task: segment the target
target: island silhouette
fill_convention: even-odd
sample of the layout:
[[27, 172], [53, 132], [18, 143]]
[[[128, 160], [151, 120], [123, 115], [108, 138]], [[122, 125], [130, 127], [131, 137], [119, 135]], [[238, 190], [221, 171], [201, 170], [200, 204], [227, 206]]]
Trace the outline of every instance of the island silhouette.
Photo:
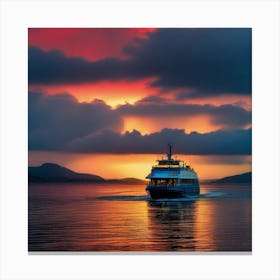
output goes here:
[[244, 173], [236, 175], [225, 177], [216, 180], [212, 180], [211, 183], [220, 184], [226, 183], [227, 184], [251, 184], [252, 180], [252, 172], [247, 172], [245, 173]]
[[[31, 182], [84, 182], [101, 183], [124, 184], [145, 184], [147, 181], [136, 178], [108, 179], [104, 179], [103, 177], [93, 174], [81, 173], [76, 172], [65, 167], [59, 165], [55, 163], [44, 163], [39, 166], [32, 166], [28, 167], [28, 181]], [[251, 183], [252, 177], [252, 172], [246, 172], [248, 173], [239, 174], [208, 181], [210, 183], [215, 183], [219, 184], [226, 183]]]
[[34, 166], [28, 167], [28, 181], [31, 182], [81, 182], [104, 183], [127, 184], [145, 184], [146, 181], [135, 178], [109, 179], [105, 179], [100, 176], [92, 174], [82, 173], [78, 173], [67, 168], [59, 165], [55, 163], [44, 163], [39, 166]]

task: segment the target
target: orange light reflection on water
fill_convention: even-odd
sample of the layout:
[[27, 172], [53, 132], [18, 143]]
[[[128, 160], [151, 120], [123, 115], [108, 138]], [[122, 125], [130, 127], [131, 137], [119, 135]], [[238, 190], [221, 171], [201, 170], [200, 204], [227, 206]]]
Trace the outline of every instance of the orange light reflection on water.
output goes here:
[[[145, 194], [145, 185], [119, 185], [74, 183], [64, 184], [58, 183], [44, 184], [36, 183], [29, 186], [29, 250], [68, 251], [165, 251], [173, 252], [180, 251], [251, 251], [251, 199], [245, 195], [250, 190], [250, 186], [225, 186], [201, 185], [202, 196], [192, 201], [177, 200], [173, 201], [147, 201]], [[210, 197], [209, 194], [218, 195], [223, 192], [222, 196]], [[232, 193], [230, 197], [224, 197], [228, 193]], [[238, 187], [237, 196], [233, 195]]]

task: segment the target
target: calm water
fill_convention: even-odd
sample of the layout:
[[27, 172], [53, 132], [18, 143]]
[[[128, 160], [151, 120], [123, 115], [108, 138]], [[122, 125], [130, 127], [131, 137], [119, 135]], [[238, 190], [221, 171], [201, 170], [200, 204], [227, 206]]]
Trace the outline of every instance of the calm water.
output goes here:
[[29, 251], [104, 251], [109, 252], [132, 251], [152, 252], [197, 251], [201, 252], [212, 251], [251, 251], [251, 187], [246, 185], [201, 185], [201, 194], [199, 198], [178, 199], [167, 201], [150, 201], [144, 191], [145, 186], [137, 185], [96, 185], [75, 183], [67, 184], [29, 184]]

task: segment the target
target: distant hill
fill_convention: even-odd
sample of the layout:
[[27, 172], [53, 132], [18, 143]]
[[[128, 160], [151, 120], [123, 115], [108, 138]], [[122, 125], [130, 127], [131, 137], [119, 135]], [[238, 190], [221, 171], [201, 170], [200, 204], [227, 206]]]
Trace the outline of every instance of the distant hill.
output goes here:
[[101, 177], [96, 175], [77, 173], [71, 170], [54, 163], [45, 163], [40, 166], [36, 167], [28, 167], [28, 175], [29, 181], [34, 182], [69, 182], [77, 181], [92, 182], [102, 182], [106, 181]]
[[251, 184], [252, 180], [252, 172], [247, 172], [242, 174], [230, 176], [215, 180], [212, 180], [211, 183], [231, 183], [229, 184], [238, 183], [246, 183]]
[[99, 176], [91, 174], [78, 173], [54, 163], [45, 163], [40, 166], [32, 167], [28, 167], [28, 178], [29, 182], [90, 182], [101, 183], [124, 184], [144, 184], [146, 181], [134, 178], [114, 179], [110, 179], [106, 180]]

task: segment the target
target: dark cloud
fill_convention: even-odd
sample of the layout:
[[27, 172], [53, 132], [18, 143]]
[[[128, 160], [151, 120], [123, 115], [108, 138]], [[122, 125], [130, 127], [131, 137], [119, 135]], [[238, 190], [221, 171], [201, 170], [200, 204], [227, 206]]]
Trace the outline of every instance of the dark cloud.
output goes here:
[[31, 93], [29, 93], [28, 107], [28, 125], [29, 147], [30, 150], [63, 150], [66, 144], [71, 141], [80, 137], [84, 137], [89, 134], [104, 129], [110, 129], [113, 131], [121, 131], [123, 123], [121, 118], [117, 112], [112, 110], [109, 106], [104, 103], [97, 100], [91, 103], [78, 103], [76, 99], [70, 95], [66, 94], [61, 94], [52, 96], [48, 96], [41, 93]]
[[157, 87], [176, 88], [192, 88], [197, 92], [202, 94], [213, 93], [228, 93], [251, 94], [251, 29], [241, 28], [198, 28], [196, 29], [160, 29], [158, 32], [151, 34], [150, 39], [145, 41], [140, 48], [130, 49], [130, 54], [134, 56], [139, 63], [138, 64], [150, 61], [151, 70], [158, 78], [152, 85]]
[[127, 68], [127, 64], [121, 60], [113, 58], [109, 58], [93, 62], [88, 61], [82, 58], [72, 57], [67, 57], [61, 52], [57, 50], [47, 52], [35, 47], [29, 47], [28, 60], [28, 75], [30, 83], [49, 84], [57, 84], [80, 83], [94, 82], [106, 79], [114, 80], [122, 78], [126, 76]]
[[147, 117], [166, 116], [173, 117], [175, 116], [180, 117], [184, 116], [185, 117], [200, 116], [205, 115], [210, 117], [213, 124], [221, 125], [225, 128], [229, 129], [240, 128], [251, 124], [251, 112], [245, 109], [238, 106], [230, 105], [224, 105], [218, 106], [208, 105], [186, 104], [167, 103], [164, 99], [160, 98], [145, 98], [134, 105], [128, 104], [123, 105], [119, 106], [117, 110], [121, 115], [138, 116]]
[[137, 105], [150, 104], [168, 103], [168, 100], [162, 97], [158, 96], [151, 95], [151, 96], [144, 97], [143, 99], [137, 101], [136, 103]]
[[67, 149], [75, 152], [96, 153], [115, 153], [119, 154], [126, 153], [161, 153], [166, 150], [167, 143], [172, 143], [174, 146], [174, 152], [178, 154], [212, 155], [247, 155], [251, 154], [251, 130], [219, 131], [204, 134], [194, 133], [186, 134], [184, 130], [174, 129], [163, 129], [162, 131], [146, 135], [142, 135], [137, 131], [128, 132], [122, 135], [109, 131], [104, 131], [74, 140], [67, 146]]
[[184, 91], [177, 91], [173, 92], [173, 96], [176, 101], [181, 102], [179, 101], [189, 100], [200, 99], [206, 97], [216, 97], [220, 96], [234, 95], [238, 96], [242, 95], [244, 96], [249, 94], [249, 92], [247, 93], [238, 93], [230, 92], [224, 93], [226, 92], [205, 91], [200, 91], [196, 89], [192, 90]]
[[[149, 104], [140, 101], [135, 105], [125, 105], [113, 110], [101, 100], [95, 100], [90, 103], [79, 103], [75, 98], [68, 94], [62, 94], [50, 96], [31, 92], [29, 96], [28, 124], [29, 150], [51, 150], [104, 153], [162, 153], [165, 149], [167, 143], [172, 142], [176, 147], [176, 153], [229, 155], [230, 154], [251, 154], [251, 130], [218, 131], [204, 134], [196, 133], [186, 134], [182, 129], [164, 129], [155, 133], [143, 135], [136, 130], [122, 134], [123, 123], [122, 116], [129, 114], [152, 117], [160, 114], [154, 113], [152, 109], [162, 115], [191, 116], [201, 113], [213, 115], [213, 121], [233, 127], [246, 124], [245, 118], [247, 113], [241, 108], [236, 108], [230, 105], [215, 107], [208, 105], [192, 105], [166, 104], [164, 100], [160, 104], [155, 105], [156, 99], [144, 99]], [[231, 121], [231, 117], [236, 119]]]
[[29, 83], [36, 83], [60, 84], [69, 83], [77, 83], [94, 82], [104, 80], [131, 79], [140, 79], [152, 77], [156, 80], [150, 86], [159, 87], [162, 91], [173, 89], [190, 89], [190, 95], [214, 95], [223, 93], [228, 94], [251, 94], [251, 28], [208, 28], [182, 29], [160, 29], [152, 34], [146, 39], [137, 39], [137, 44], [127, 46], [124, 50], [129, 57], [125, 59], [109, 58], [93, 62], [78, 58], [70, 58], [57, 51], [46, 52], [34, 47], [29, 47]]
[[[175, 88], [192, 88], [194, 92], [199, 93], [204, 95], [222, 93], [228, 93], [251, 94], [251, 29], [247, 28], [190, 28], [188, 29], [161, 29], [156, 32], [151, 34], [149, 40], [144, 40], [136, 47], [130, 47], [125, 50], [132, 58], [139, 69], [144, 69], [157, 79], [152, 86], [170, 89]], [[146, 69], [148, 64], [149, 69]]]

